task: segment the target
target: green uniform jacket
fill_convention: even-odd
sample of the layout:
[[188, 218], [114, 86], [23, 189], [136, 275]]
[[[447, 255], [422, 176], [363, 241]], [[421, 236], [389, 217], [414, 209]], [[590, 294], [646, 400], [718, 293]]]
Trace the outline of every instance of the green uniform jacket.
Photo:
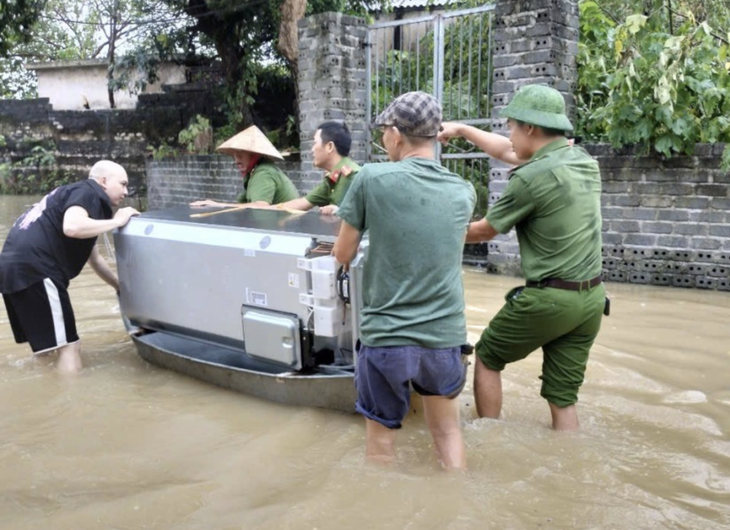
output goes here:
[[263, 201], [273, 205], [296, 199], [300, 196], [294, 185], [286, 175], [286, 174], [269, 161], [262, 160], [247, 177], [245, 181], [245, 191], [238, 197], [238, 202], [247, 203], [259, 201]]
[[306, 196], [306, 200], [315, 206], [326, 206], [331, 204], [340, 205], [346, 193], [361, 167], [348, 157], [344, 157], [333, 169], [331, 173], [327, 173], [323, 179], [323, 181]]
[[559, 139], [543, 147], [527, 162], [513, 171], [504, 194], [487, 212], [487, 222], [502, 235], [515, 226], [519, 242], [522, 271], [527, 280], [537, 281], [549, 278], [577, 281], [594, 278], [602, 272], [601, 239], [602, 222], [601, 211], [601, 178], [597, 162], [581, 147], [569, 146], [566, 139]]

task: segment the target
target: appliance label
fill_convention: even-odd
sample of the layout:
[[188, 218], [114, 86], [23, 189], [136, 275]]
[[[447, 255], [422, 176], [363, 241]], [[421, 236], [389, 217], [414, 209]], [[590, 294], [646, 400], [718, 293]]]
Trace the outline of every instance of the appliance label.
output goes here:
[[267, 296], [265, 293], [250, 291], [250, 299], [249, 304], [256, 305], [265, 307], [268, 305]]
[[300, 275], [297, 273], [289, 273], [288, 276], [288, 283], [289, 287], [295, 288], [299, 288], [300, 282]]

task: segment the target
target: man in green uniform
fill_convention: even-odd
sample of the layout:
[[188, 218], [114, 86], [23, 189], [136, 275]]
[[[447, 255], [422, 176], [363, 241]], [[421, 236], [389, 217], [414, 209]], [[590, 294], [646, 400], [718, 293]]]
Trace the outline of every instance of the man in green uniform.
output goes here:
[[271, 160], [284, 160], [281, 155], [261, 131], [255, 126], [251, 126], [228, 140], [218, 147], [217, 151], [234, 157], [236, 164], [244, 179], [244, 192], [238, 197], [239, 203], [228, 203], [207, 199], [193, 202], [189, 206], [200, 207], [208, 206], [253, 207], [264, 207], [274, 204], [279, 204], [296, 199], [299, 195], [297, 189], [284, 172], [275, 166]]
[[426, 423], [432, 435], [439, 460], [445, 468], [464, 468], [465, 460], [459, 417], [460, 409], [457, 397], [464, 385], [466, 373], [461, 357], [461, 346], [467, 341], [461, 269], [461, 257], [466, 231], [476, 201], [473, 185], [444, 168], [433, 156], [442, 114], [440, 105], [433, 97], [422, 92], [409, 92], [395, 99], [375, 121], [383, 130], [382, 142], [391, 162], [365, 165], [351, 186], [337, 214], [343, 220], [333, 253], [339, 263], [348, 264], [356, 254], [363, 232], [369, 231], [369, 248], [363, 271], [363, 304], [360, 331], [361, 346], [356, 356], [355, 379], [357, 391], [356, 410], [366, 418], [366, 455], [371, 460], [388, 463], [394, 460], [396, 431], [408, 412], [411, 386], [421, 395]]
[[312, 150], [313, 165], [326, 171], [322, 182], [303, 198], [299, 198], [282, 204], [279, 207], [307, 211], [316, 206], [320, 207], [320, 213], [327, 215], [332, 215], [337, 211], [340, 204], [360, 168], [361, 167], [348, 157], [352, 141], [350, 133], [346, 124], [334, 121], [329, 121], [321, 124], [315, 132]]
[[507, 161], [527, 161], [513, 170], [505, 192], [480, 221], [471, 223], [466, 242], [485, 242], [516, 227], [526, 285], [512, 290], [506, 295], [506, 303], [484, 331], [476, 347], [477, 358], [474, 389], [478, 415], [484, 417], [499, 418], [502, 402], [501, 372], [507, 364], [524, 358], [537, 348], [543, 348], [542, 395], [549, 403], [553, 427], [557, 430], [577, 430], [579, 426], [576, 407], [578, 390], [583, 381], [590, 349], [599, 331], [605, 303], [605, 290], [601, 280], [601, 179], [597, 162], [580, 147], [571, 147], [563, 134], [573, 127], [565, 114], [565, 100], [558, 91], [543, 85], [528, 85], [519, 90], [501, 114], [508, 119], [512, 150], [506, 149], [504, 138], [465, 126], [445, 123], [440, 139], [463, 136], [491, 154]]

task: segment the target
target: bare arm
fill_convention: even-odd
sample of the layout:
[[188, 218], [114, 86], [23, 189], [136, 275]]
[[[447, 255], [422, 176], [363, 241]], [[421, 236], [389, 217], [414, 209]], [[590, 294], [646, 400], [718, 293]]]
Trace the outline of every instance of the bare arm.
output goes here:
[[87, 262], [97, 275], [104, 281], [111, 286], [118, 292], [119, 290], [119, 283], [117, 277], [111, 269], [106, 261], [98, 251], [97, 247], [95, 246]]
[[305, 198], [298, 198], [276, 205], [276, 206], [281, 208], [305, 211], [312, 209], [315, 206]]
[[466, 243], [476, 243], [484, 241], [489, 241], [500, 233], [492, 227], [486, 219], [481, 219], [481, 220], [470, 223], [466, 236]]
[[509, 139], [499, 134], [484, 131], [468, 125], [454, 122], [443, 122], [442, 129], [438, 136], [439, 141], [445, 144], [452, 138], [461, 137], [474, 144], [487, 154], [494, 158], [511, 165], [519, 165], [527, 162], [518, 158], [513, 149]]
[[119, 209], [111, 220], [99, 220], [90, 218], [87, 211], [82, 206], [72, 206], [65, 211], [63, 221], [63, 233], [68, 237], [80, 239], [95, 237], [109, 231], [126, 225], [130, 218], [135, 215], [139, 215], [138, 211], [131, 207], [127, 207]]
[[336, 260], [341, 264], [348, 266], [351, 261], [356, 256], [362, 235], [358, 230], [343, 220], [341, 225], [339, 234], [333, 249], [333, 254]]

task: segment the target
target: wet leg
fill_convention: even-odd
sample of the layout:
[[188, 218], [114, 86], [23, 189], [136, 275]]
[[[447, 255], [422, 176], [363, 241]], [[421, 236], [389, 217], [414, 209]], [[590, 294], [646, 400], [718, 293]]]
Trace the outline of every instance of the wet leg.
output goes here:
[[440, 396], [423, 396], [424, 414], [426, 422], [435, 444], [438, 460], [446, 470], [459, 469], [466, 469], [466, 458], [460, 423], [459, 402], [457, 398], [451, 399]]
[[372, 462], [383, 464], [391, 464], [395, 459], [395, 446], [396, 430], [388, 428], [377, 422], [366, 418], [366, 458]]
[[80, 373], [82, 366], [80, 354], [81, 349], [79, 340], [75, 342], [58, 348], [58, 353], [57, 370], [62, 374], [75, 374]]
[[559, 407], [553, 403], [549, 403], [552, 419], [552, 428], [559, 431], [575, 431], [579, 430], [579, 424], [576, 405], [571, 405], [564, 407]]
[[477, 355], [475, 357], [474, 392], [477, 412], [478, 416], [496, 419], [500, 416], [502, 405], [502, 391], [501, 372], [489, 369], [481, 360]]

